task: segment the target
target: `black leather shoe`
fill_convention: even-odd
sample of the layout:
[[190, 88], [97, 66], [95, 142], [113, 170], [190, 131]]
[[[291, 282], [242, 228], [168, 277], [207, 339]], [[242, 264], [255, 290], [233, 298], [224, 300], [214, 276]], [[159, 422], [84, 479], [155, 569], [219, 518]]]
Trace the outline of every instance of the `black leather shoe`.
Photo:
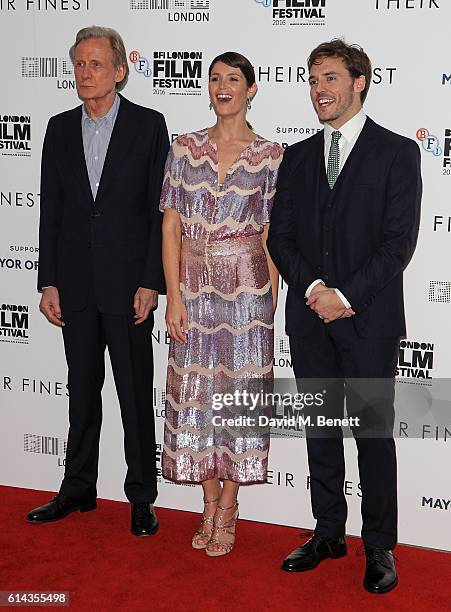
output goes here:
[[158, 517], [157, 518], [153, 504], [145, 502], [143, 503], [132, 503], [131, 516], [131, 532], [136, 536], [149, 536], [155, 534], [159, 527]]
[[317, 567], [321, 561], [327, 558], [337, 559], [346, 556], [347, 552], [347, 545], [344, 537], [336, 538], [329, 538], [323, 537], [315, 533], [307, 542], [295, 550], [288, 556], [284, 560], [281, 567], [284, 570], [290, 572], [299, 572], [311, 570]]
[[395, 588], [398, 582], [397, 574], [392, 551], [370, 546], [365, 546], [366, 562], [366, 570], [364, 580], [364, 588], [369, 592], [375, 594], [383, 594], [388, 592]]
[[27, 515], [27, 521], [33, 523], [43, 523], [61, 520], [71, 513], [75, 511], [85, 512], [96, 509], [97, 506], [95, 498], [73, 498], [58, 494], [55, 498], [48, 503], [33, 510]]

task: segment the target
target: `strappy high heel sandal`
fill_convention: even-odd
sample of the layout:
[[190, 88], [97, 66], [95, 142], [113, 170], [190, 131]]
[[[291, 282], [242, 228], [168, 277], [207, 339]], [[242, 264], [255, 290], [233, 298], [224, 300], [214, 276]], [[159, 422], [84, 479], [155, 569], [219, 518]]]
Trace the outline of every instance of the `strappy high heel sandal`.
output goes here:
[[[222, 556], [230, 553], [233, 549], [235, 538], [235, 528], [239, 513], [238, 508], [238, 501], [232, 506], [227, 508], [218, 505], [215, 513], [213, 531], [210, 539], [206, 547], [206, 555], [213, 557]], [[232, 516], [227, 519], [224, 519], [224, 511], [235, 509]]]
[[214, 514], [207, 516], [205, 511], [205, 507], [209, 504], [217, 504], [220, 498], [218, 497], [212, 500], [208, 500], [204, 499], [204, 511], [202, 515], [201, 523], [198, 529], [195, 533], [192, 539], [192, 547], [198, 550], [205, 549], [212, 535], [214, 524]]

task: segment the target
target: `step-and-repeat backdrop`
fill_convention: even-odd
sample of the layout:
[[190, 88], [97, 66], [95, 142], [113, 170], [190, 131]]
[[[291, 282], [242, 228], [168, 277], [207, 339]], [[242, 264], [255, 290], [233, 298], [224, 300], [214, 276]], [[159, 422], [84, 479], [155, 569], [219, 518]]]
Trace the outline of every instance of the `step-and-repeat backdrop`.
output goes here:
[[[114, 0], [0, 0], [0, 41], [2, 76], [0, 102], [0, 393], [1, 410], [0, 483], [56, 491], [63, 475], [68, 424], [66, 371], [61, 332], [47, 323], [38, 311], [39, 296], [35, 289], [38, 263], [39, 171], [42, 142], [48, 117], [79, 104], [68, 50], [79, 28], [94, 24], [115, 27], [124, 38], [132, 71], [124, 94], [136, 102], [164, 112], [171, 136], [212, 125], [215, 117], [209, 109], [207, 69], [211, 58], [226, 50], [236, 50], [249, 57], [255, 66], [259, 90], [248, 117], [258, 133], [285, 146], [311, 135], [321, 128], [310, 103], [306, 59], [311, 49], [321, 42], [339, 36], [363, 46], [373, 61], [373, 79], [366, 106], [367, 114], [386, 127], [416, 140], [422, 152], [424, 195], [420, 237], [416, 253], [407, 270], [405, 285], [409, 336], [400, 345], [396, 432], [399, 461], [399, 517], [401, 542], [451, 550], [451, 423], [446, 380], [451, 374], [450, 334], [451, 296], [450, 250], [451, 230], [451, 119], [450, 115], [451, 71], [448, 37], [451, 9], [450, 0]], [[303, 432], [287, 431], [287, 437], [273, 439], [267, 485], [243, 487], [240, 496], [242, 518], [305, 527], [313, 526], [309, 497], [309, 476]], [[111, 373], [104, 389], [104, 423], [101, 441], [99, 496], [124, 500], [122, 485], [125, 472], [122, 428]], [[164, 325], [164, 298], [160, 300], [153, 337], [156, 366], [153, 397], [158, 445], [156, 460], [161, 461], [168, 337]], [[349, 507], [348, 533], [359, 534], [361, 497], [354, 440], [346, 439], [347, 476], [344, 488]], [[200, 511], [202, 495], [196, 486], [182, 486], [160, 480], [160, 506]], [[292, 378], [289, 343], [284, 333], [284, 300], [287, 286], [282, 285], [277, 321], [274, 361], [276, 376]]]

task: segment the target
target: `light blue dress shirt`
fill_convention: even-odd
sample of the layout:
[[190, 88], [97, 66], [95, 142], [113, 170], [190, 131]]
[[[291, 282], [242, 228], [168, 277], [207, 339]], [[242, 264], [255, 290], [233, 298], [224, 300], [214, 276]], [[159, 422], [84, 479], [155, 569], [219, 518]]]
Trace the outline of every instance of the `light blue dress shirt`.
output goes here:
[[85, 109], [84, 104], [82, 107], [82, 134], [85, 158], [89, 180], [93, 197], [95, 200], [99, 185], [108, 148], [111, 136], [120, 105], [120, 99], [117, 93], [114, 102], [106, 115], [97, 120], [90, 118]]

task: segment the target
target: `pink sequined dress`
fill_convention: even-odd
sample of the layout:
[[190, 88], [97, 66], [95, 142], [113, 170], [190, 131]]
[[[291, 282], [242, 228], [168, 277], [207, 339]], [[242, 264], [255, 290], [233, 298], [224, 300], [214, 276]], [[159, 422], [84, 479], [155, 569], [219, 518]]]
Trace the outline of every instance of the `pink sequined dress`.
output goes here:
[[218, 155], [216, 146], [205, 130], [180, 136], [174, 141], [168, 156], [161, 198], [160, 209], [173, 208], [178, 211], [182, 225], [182, 241], [180, 275], [182, 298], [187, 309], [189, 326], [187, 344], [170, 342], [167, 376], [163, 464], [163, 477], [180, 482], [199, 482], [216, 477], [243, 483], [266, 482], [269, 440], [258, 428], [219, 424], [212, 418], [224, 413], [217, 412], [213, 399], [219, 394], [241, 391], [258, 382], [273, 380], [273, 317], [272, 294], [267, 261], [261, 238], [264, 224], [268, 223], [275, 190], [277, 174], [283, 151], [280, 146], [257, 136], [228, 171], [222, 186], [218, 185]]

